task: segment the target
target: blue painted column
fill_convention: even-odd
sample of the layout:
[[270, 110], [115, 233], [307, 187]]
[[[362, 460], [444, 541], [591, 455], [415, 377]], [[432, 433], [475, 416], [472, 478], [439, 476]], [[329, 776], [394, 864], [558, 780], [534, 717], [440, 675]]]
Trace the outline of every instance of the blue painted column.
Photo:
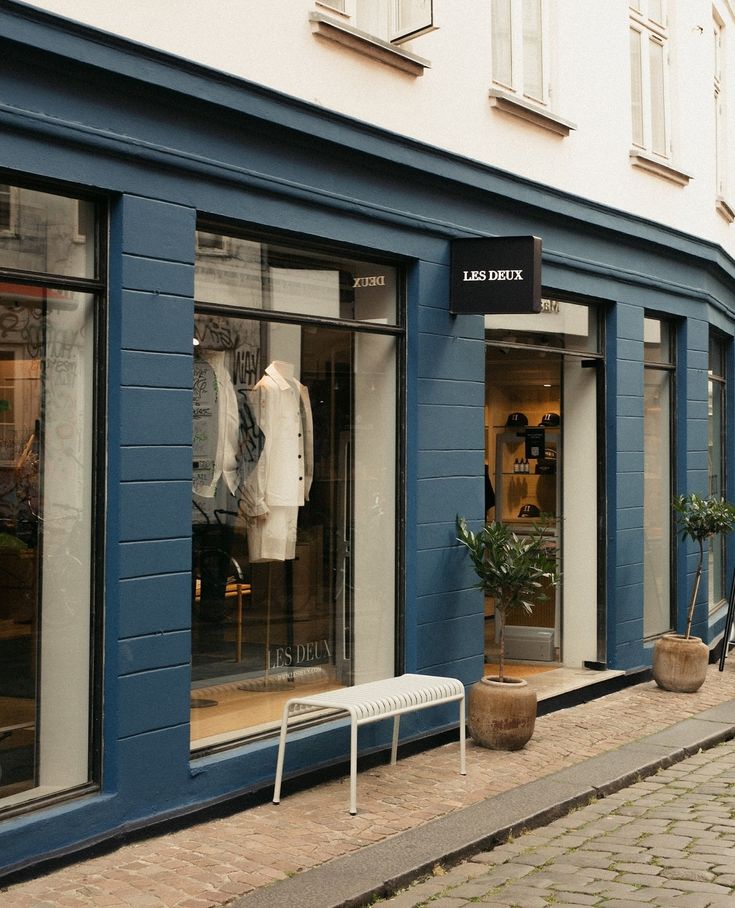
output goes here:
[[191, 208], [129, 195], [119, 198], [112, 215], [110, 330], [110, 507], [109, 546], [111, 567], [107, 580], [108, 640], [106, 691], [118, 690], [105, 709], [106, 766], [116, 766], [116, 785], [126, 813], [139, 816], [180, 799], [189, 777], [189, 721], [191, 626], [191, 432], [195, 213]]
[[608, 663], [611, 668], [634, 668], [648, 661], [643, 651], [643, 521], [644, 441], [643, 308], [619, 302], [611, 312], [607, 324], [608, 387], [607, 392], [608, 530]]
[[[696, 492], [701, 495], [708, 495], [708, 392], [709, 326], [707, 320], [688, 318], [682, 326], [680, 354], [678, 412], [684, 416], [677, 421], [677, 444], [680, 454], [679, 487], [677, 491], [681, 494]], [[680, 533], [677, 540], [677, 631], [683, 633], [686, 628], [686, 615], [690, 592], [694, 579], [699, 550], [695, 543], [681, 541]], [[692, 628], [693, 634], [708, 640], [708, 593], [706, 547], [704, 567]]]
[[418, 265], [415, 356], [412, 366], [415, 370], [416, 404], [413, 442], [417, 475], [415, 496], [416, 546], [414, 573], [415, 600], [408, 606], [407, 635], [416, 635], [408, 650], [416, 661], [406, 669], [455, 676], [468, 684], [481, 678], [484, 652], [484, 605], [465, 551], [456, 544], [455, 515], [464, 515], [475, 527], [484, 517], [484, 419], [485, 363], [484, 326], [482, 316], [453, 316], [448, 312], [449, 276], [447, 265], [422, 262]]

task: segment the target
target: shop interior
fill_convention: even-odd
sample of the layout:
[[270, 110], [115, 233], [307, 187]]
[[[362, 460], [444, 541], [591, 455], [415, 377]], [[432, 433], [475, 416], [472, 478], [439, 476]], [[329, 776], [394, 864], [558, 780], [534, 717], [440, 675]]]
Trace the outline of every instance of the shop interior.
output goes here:
[[[560, 547], [561, 503], [560, 489], [562, 446], [562, 356], [553, 352], [524, 350], [488, 345], [486, 349], [486, 389], [485, 412], [486, 442], [486, 520], [509, 524], [519, 535], [539, 528], [548, 538], [550, 547]], [[540, 667], [554, 667], [559, 661], [559, 589], [546, 590], [547, 598], [537, 604], [530, 615], [520, 610], [509, 615], [506, 632], [506, 657], [513, 662], [541, 663]], [[486, 674], [493, 674], [497, 664], [497, 642], [492, 598], [487, 598], [485, 612]], [[514, 665], [514, 674], [524, 673], [520, 666]]]

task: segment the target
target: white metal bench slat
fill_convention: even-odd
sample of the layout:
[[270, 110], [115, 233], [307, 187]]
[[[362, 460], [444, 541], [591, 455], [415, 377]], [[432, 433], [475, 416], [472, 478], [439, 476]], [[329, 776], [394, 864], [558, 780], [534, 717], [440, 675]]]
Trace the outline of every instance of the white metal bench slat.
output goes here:
[[273, 802], [279, 804], [289, 718], [292, 713], [308, 712], [316, 710], [330, 710], [349, 714], [351, 724], [350, 771], [350, 814], [356, 814], [357, 726], [393, 716], [394, 722], [391, 763], [396, 764], [400, 714], [458, 700], [459, 706], [460, 757], [460, 773], [465, 775], [465, 691], [462, 682], [453, 678], [413, 674], [406, 674], [397, 677], [300, 697], [290, 698], [284, 706], [279, 741], [276, 775]]

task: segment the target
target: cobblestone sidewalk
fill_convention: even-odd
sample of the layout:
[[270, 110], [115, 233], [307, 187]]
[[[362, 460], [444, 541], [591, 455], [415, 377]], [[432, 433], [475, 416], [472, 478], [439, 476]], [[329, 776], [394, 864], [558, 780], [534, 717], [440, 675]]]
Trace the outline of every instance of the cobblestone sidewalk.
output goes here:
[[422, 826], [429, 821], [509, 791], [668, 727], [707, 709], [735, 699], [735, 660], [730, 660], [721, 674], [711, 665], [705, 685], [696, 694], [674, 694], [659, 690], [652, 681], [538, 719], [534, 736], [523, 750], [513, 754], [491, 751], [468, 744], [466, 777], [457, 772], [458, 744], [454, 743], [400, 759], [395, 767], [387, 764], [358, 773], [358, 816], [350, 817], [347, 811], [348, 778], [341, 777], [308, 790], [289, 792], [287, 785], [281, 805], [267, 804], [133, 843], [0, 890], [0, 908], [216, 908], [268, 885]]
[[733, 908], [735, 895], [735, 742], [731, 741], [701, 753], [621, 791], [458, 866], [444, 874], [439, 867], [434, 876], [379, 904], [388, 908], [413, 908], [425, 904], [435, 908], [458, 908], [480, 904], [493, 908], [541, 908], [569, 906], [600, 906], [606, 908], [641, 908], [645, 905], [678, 908]]

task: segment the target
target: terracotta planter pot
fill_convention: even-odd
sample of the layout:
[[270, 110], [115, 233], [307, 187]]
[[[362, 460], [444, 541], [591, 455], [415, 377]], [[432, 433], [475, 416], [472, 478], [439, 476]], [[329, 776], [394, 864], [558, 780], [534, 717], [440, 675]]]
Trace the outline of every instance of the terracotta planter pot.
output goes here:
[[653, 677], [660, 688], [675, 692], [696, 692], [705, 681], [709, 660], [709, 649], [698, 636], [687, 639], [682, 635], [674, 634], [666, 634], [656, 640], [653, 652]]
[[476, 743], [486, 748], [502, 750], [517, 750], [523, 747], [531, 737], [534, 730], [537, 705], [536, 692], [530, 688], [525, 680], [508, 678], [502, 683], [492, 678], [483, 678], [470, 689], [468, 723], [471, 736]]

